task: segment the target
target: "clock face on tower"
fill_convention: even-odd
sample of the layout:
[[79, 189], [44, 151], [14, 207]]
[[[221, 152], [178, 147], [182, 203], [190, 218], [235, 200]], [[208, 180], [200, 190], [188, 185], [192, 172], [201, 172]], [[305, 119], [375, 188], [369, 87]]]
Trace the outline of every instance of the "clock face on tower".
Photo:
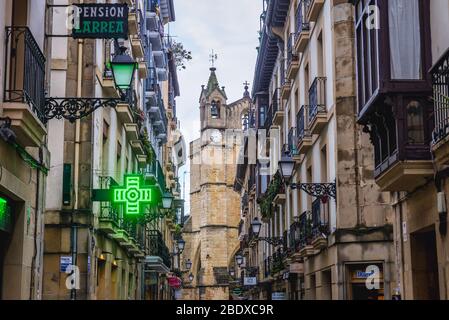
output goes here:
[[221, 130], [213, 130], [210, 135], [210, 140], [214, 143], [218, 143], [222, 142], [222, 135], [220, 131]]

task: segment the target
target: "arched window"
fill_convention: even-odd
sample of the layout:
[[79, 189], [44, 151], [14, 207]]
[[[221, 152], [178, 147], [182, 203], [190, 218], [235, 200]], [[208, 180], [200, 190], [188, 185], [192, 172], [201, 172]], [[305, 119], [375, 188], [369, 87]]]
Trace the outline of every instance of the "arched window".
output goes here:
[[241, 116], [241, 120], [242, 130], [247, 131], [249, 127], [249, 115], [248, 111], [244, 111]]
[[214, 100], [211, 104], [211, 116], [213, 119], [217, 119], [220, 118], [220, 103], [218, 101]]

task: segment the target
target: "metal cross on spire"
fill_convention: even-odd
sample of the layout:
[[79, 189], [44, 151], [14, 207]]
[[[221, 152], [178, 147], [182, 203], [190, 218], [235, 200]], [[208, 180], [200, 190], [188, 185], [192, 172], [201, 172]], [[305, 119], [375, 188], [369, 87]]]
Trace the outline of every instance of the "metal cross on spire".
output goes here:
[[215, 61], [218, 59], [218, 55], [216, 53], [215, 54], [213, 49], [212, 48], [211, 54], [209, 56], [210, 59], [209, 60], [211, 63], [211, 67], [214, 68]]

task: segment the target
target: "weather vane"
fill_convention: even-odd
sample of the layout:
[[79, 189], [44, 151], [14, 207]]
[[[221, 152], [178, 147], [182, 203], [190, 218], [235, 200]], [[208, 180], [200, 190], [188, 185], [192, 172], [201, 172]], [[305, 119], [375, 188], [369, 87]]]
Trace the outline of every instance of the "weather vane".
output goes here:
[[213, 49], [209, 57], [211, 58], [209, 60], [211, 63], [212, 68], [214, 68], [214, 64], [217, 59], [218, 59], [218, 56], [215, 52], [214, 54], [214, 50]]

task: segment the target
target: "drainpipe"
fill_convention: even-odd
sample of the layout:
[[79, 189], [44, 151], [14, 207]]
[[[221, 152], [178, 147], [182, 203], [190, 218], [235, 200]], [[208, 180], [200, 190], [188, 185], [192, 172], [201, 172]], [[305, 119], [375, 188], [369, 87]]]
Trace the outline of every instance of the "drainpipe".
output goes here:
[[[74, 198], [74, 209], [72, 210], [71, 223], [71, 241], [72, 261], [72, 265], [77, 265], [77, 226], [73, 223], [73, 219], [74, 213], [78, 210], [79, 206], [79, 169], [80, 147], [80, 120], [77, 118], [75, 126], [75, 139], [74, 162], [74, 189], [75, 193]], [[84, 39], [78, 39], [78, 50], [77, 73], [77, 91], [76, 93], [77, 97], [82, 97], [82, 87], [83, 65], [83, 51]], [[71, 289], [71, 299], [76, 301], [76, 289]], [[85, 1], [80, 0], [80, 5]]]
[[[34, 249], [31, 266], [31, 280], [29, 300], [34, 300], [35, 295], [36, 291], [36, 262], [38, 251], [38, 247], [37, 240], [38, 242], [37, 233], [39, 209], [40, 177], [41, 173], [39, 169], [36, 169], [36, 182], [35, 203], [34, 226]], [[39, 147], [39, 162], [42, 163], [43, 153], [42, 147]]]

